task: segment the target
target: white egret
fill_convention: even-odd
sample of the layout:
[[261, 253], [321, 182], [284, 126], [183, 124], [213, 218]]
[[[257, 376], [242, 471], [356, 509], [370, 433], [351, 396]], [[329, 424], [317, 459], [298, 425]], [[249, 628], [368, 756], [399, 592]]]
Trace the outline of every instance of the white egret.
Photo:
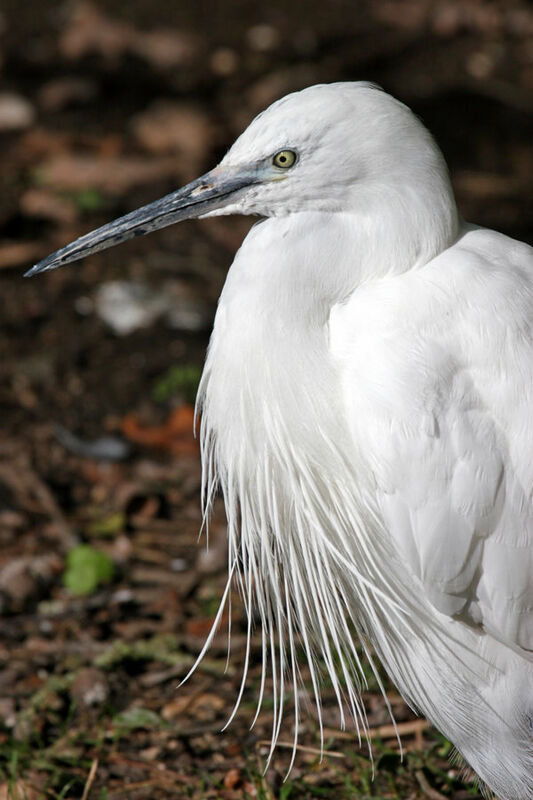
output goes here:
[[353, 639], [370, 643], [406, 700], [426, 715], [455, 745], [491, 789], [507, 800], [533, 799], [533, 249], [504, 235], [460, 221], [443, 157], [429, 133], [407, 107], [368, 83], [342, 83], [312, 87], [279, 100], [254, 120], [216, 168], [188, 186], [83, 237], [36, 265], [28, 274], [49, 270], [132, 237], [183, 219], [218, 214], [256, 214], [265, 218], [249, 232], [231, 267], [220, 301], [199, 394], [206, 509], [219, 487], [225, 499], [229, 533], [229, 585], [236, 578], [242, 588], [250, 624], [254, 612], [263, 620], [263, 674], [270, 670], [274, 688], [273, 743], [279, 734], [287, 681], [300, 682], [295, 650], [297, 640], [305, 651], [319, 712], [321, 673], [329, 674], [342, 711], [346, 700], [357, 725], [366, 725], [359, 691], [364, 683]]

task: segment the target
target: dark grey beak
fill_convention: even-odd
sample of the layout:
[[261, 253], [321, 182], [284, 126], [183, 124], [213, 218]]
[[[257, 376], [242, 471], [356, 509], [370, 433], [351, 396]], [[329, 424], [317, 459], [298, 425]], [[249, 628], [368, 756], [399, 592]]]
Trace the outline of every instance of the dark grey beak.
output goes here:
[[232, 203], [240, 190], [260, 181], [257, 171], [251, 169], [247, 172], [235, 168], [219, 166], [181, 189], [130, 213], [83, 236], [44, 259], [25, 273], [26, 278], [45, 271], [54, 269], [104, 249], [109, 248], [134, 237], [140, 236], [183, 220], [195, 218]]

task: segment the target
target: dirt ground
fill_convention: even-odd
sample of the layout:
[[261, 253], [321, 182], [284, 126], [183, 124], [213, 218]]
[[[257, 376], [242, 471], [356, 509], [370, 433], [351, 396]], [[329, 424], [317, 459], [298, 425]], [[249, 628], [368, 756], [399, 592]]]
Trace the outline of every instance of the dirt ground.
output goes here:
[[323, 689], [327, 755], [320, 760], [318, 726], [312, 712], [305, 719], [294, 769], [285, 781], [292, 731], [289, 712], [277, 753], [264, 774], [271, 732], [271, 708], [268, 699], [250, 731], [260, 680], [260, 636], [254, 637], [252, 667], [241, 709], [227, 731], [220, 733], [238, 693], [244, 649], [244, 616], [238, 596], [234, 603], [232, 654], [227, 666], [225, 626], [195, 674], [179, 689], [209, 630], [226, 580], [224, 510], [216, 508], [209, 552], [198, 538], [200, 523], [200, 470], [191, 409], [217, 300], [229, 263], [252, 221], [225, 217], [173, 227], [36, 279], [22, 280], [22, 273], [38, 259], [90, 229], [174, 189], [211, 167], [256, 113], [279, 96], [312, 83], [362, 79], [376, 81], [413, 107], [436, 136], [448, 161], [463, 216], [533, 243], [533, 9], [524, 1], [441, 0], [309, 1], [170, 3], [166, 1], [4, 0], [0, 13], [0, 328], [0, 614], [0, 800], [75, 799], [89, 800], [183, 798], [214, 800], [334, 798], [480, 798], [474, 779], [451, 759], [452, 746], [407, 708], [391, 686], [387, 692], [405, 745], [403, 761], [380, 690], [371, 675], [365, 697], [374, 745], [375, 779], [368, 749], [351, 733], [340, 733], [333, 689]]

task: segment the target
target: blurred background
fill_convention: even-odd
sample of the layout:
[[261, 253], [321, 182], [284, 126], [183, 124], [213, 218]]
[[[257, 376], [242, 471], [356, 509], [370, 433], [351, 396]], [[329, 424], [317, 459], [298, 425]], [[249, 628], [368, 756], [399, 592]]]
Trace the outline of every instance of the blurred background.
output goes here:
[[[405, 707], [391, 686], [388, 695], [403, 735], [406, 755], [402, 763], [383, 699], [372, 677], [365, 697], [379, 771], [373, 784], [368, 748], [338, 732], [338, 714], [330, 687], [325, 687], [326, 744], [333, 753], [320, 763], [317, 725], [312, 713], [305, 721], [295, 769], [283, 784], [291, 750], [282, 746], [266, 776], [262, 774], [271, 722], [268, 700], [252, 732], [249, 727], [260, 680], [260, 633], [254, 636], [254, 661], [241, 712], [227, 733], [219, 733], [238, 691], [244, 643], [242, 609], [235, 599], [231, 666], [226, 669], [226, 631], [222, 631], [193, 679], [177, 690], [210, 628], [225, 581], [226, 566], [224, 513], [217, 507], [208, 553], [198, 538], [200, 481], [198, 449], [192, 435], [192, 406], [218, 296], [233, 255], [254, 220], [225, 218], [180, 224], [30, 281], [21, 276], [31, 264], [88, 230], [177, 188], [212, 167], [255, 114], [280, 96], [316, 82], [373, 80], [411, 106], [435, 135], [447, 159], [463, 217], [533, 243], [533, 6], [524, 0], [389, 0], [257, 1], [79, 0], [3, 0], [0, 10], [0, 426], [0, 799], [73, 798], [219, 798], [223, 800], [373, 797], [479, 797], [473, 778], [449, 761], [450, 745]], [[289, 743], [293, 732], [289, 713], [281, 739]]]

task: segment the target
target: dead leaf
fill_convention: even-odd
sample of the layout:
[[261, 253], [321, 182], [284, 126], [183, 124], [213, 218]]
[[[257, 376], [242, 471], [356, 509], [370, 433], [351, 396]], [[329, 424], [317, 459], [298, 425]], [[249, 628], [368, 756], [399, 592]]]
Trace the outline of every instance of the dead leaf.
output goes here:
[[57, 154], [39, 166], [39, 178], [44, 185], [62, 190], [77, 191], [91, 188], [100, 190], [111, 195], [121, 195], [135, 186], [151, 183], [172, 176], [178, 177], [175, 159], [145, 159], [132, 157], [83, 155], [67, 154]]
[[38, 95], [38, 103], [45, 111], [58, 111], [73, 105], [83, 104], [89, 102], [95, 98], [98, 92], [98, 88], [95, 82], [84, 78], [74, 77], [64, 77], [49, 81], [40, 88]]
[[430, 8], [428, 4], [419, 2], [419, 0], [384, 0], [380, 3], [375, 3], [372, 7], [373, 15], [380, 21], [398, 28], [403, 28], [409, 30], [417, 30], [426, 26], [428, 20]]
[[62, 153], [71, 147], [73, 138], [71, 132], [61, 131], [51, 131], [39, 126], [33, 128], [20, 136], [17, 149], [19, 157], [23, 163], [31, 163], [37, 158], [58, 153]]
[[13, 242], [0, 245], [0, 269], [10, 268], [28, 265], [28, 268], [44, 254], [42, 243], [34, 242]]
[[133, 118], [131, 125], [133, 133], [141, 145], [151, 152], [158, 154], [176, 152], [184, 155], [191, 172], [198, 173], [198, 165], [205, 161], [213, 146], [215, 129], [207, 114], [193, 106], [162, 101], [157, 101], [147, 109]]
[[281, 39], [279, 30], [270, 24], [263, 23], [251, 26], [246, 32], [245, 37], [247, 45], [253, 50], [260, 52], [267, 52], [275, 49], [279, 46]]
[[19, 205], [22, 212], [25, 216], [45, 219], [64, 224], [71, 224], [77, 220], [78, 212], [74, 204], [67, 200], [58, 196], [52, 192], [42, 189], [33, 188], [26, 191], [20, 198]]
[[163, 69], [173, 68], [189, 62], [198, 55], [199, 39], [193, 35], [177, 30], [155, 29], [151, 31], [141, 31], [129, 23], [106, 16], [102, 11], [90, 2], [83, 0], [76, 4], [67, 25], [60, 38], [59, 47], [61, 54], [71, 60], [76, 60], [90, 54], [97, 54], [109, 61], [116, 61], [127, 53], [139, 56], [156, 68]]
[[492, 198], [501, 198], [513, 196], [519, 196], [524, 189], [526, 185], [527, 178], [525, 179], [517, 175], [500, 174], [485, 172], [478, 172], [471, 170], [462, 170], [454, 172], [453, 181], [457, 189], [465, 194], [477, 198], [485, 199]]
[[59, 39], [59, 49], [62, 55], [68, 59], [74, 60], [79, 59], [91, 53], [97, 53], [107, 59], [116, 59], [121, 56], [123, 52], [129, 48], [133, 28], [130, 24], [106, 17], [92, 2], [78, 2], [73, 6], [73, 10], [67, 25]]
[[[186, 621], [185, 628], [186, 633], [190, 636], [205, 639], [210, 632], [213, 626], [213, 619], [209, 618], [204, 618], [202, 619], [190, 619]], [[225, 612], [221, 616], [217, 631], [223, 630], [229, 619], [229, 615]]]
[[199, 445], [198, 440], [194, 438], [193, 432], [194, 420], [194, 407], [187, 405], [182, 405], [171, 412], [165, 424], [160, 426], [148, 427], [141, 424], [136, 414], [132, 413], [123, 418], [121, 425], [122, 433], [130, 440], [144, 446], [165, 450], [175, 455], [188, 456], [195, 456], [199, 454]]
[[210, 719], [214, 717], [215, 713], [226, 707], [226, 701], [220, 695], [213, 692], [202, 691], [189, 695], [181, 695], [175, 698], [164, 706], [160, 715], [167, 721], [182, 717], [185, 712], [187, 712], [198, 720]]
[[215, 75], [226, 77], [235, 73], [239, 66], [239, 57], [235, 50], [225, 47], [215, 49], [210, 58], [210, 63], [211, 69]]
[[190, 695], [180, 694], [164, 705], [161, 712], [162, 718], [166, 721], [170, 721], [178, 718], [182, 716], [186, 710], [188, 710], [194, 699], [194, 695], [192, 698]]
[[142, 57], [154, 67], [161, 69], [170, 69], [191, 62], [199, 56], [199, 40], [195, 37], [182, 31], [157, 29], [155, 30], [136, 34], [132, 42], [132, 51]]
[[20, 779], [13, 783], [11, 781], [0, 784], [0, 800], [38, 800], [42, 797], [41, 792], [34, 788], [23, 779]]
[[224, 788], [232, 790], [239, 788], [242, 781], [241, 773], [239, 769], [235, 768], [228, 770], [224, 777]]

